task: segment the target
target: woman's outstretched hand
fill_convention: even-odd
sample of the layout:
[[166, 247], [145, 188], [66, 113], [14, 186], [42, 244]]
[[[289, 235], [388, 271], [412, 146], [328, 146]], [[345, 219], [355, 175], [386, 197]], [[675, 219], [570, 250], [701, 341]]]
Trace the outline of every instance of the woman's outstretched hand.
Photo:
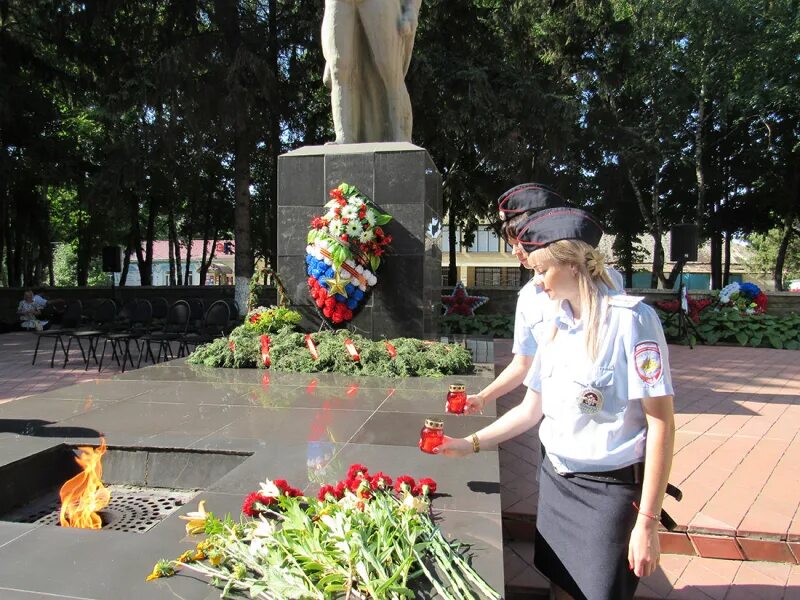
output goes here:
[[472, 441], [462, 438], [452, 438], [448, 436], [444, 436], [444, 442], [436, 448], [434, 450], [434, 454], [439, 454], [451, 457], [462, 457], [473, 453]]
[[466, 396], [466, 404], [464, 410], [464, 414], [473, 414], [482, 413], [484, 407], [486, 402], [485, 398], [479, 394], [474, 394]]

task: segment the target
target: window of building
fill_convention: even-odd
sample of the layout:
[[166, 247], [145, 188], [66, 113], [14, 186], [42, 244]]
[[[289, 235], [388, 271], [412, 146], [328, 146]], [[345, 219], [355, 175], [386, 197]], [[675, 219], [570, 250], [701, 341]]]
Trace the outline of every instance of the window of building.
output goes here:
[[474, 285], [477, 287], [500, 287], [501, 275], [501, 267], [475, 267], [475, 281]]
[[502, 278], [503, 286], [506, 287], [519, 288], [521, 285], [521, 273], [519, 267], [509, 267], [503, 268]]
[[[449, 226], [442, 226], [442, 236], [441, 251], [444, 253], [449, 251]], [[456, 251], [461, 251], [461, 231], [459, 228], [456, 233]]]
[[449, 284], [448, 280], [449, 278], [449, 267], [442, 267], [441, 272], [441, 283], [442, 287], [447, 287]]
[[499, 238], [492, 227], [486, 225], [482, 225], [477, 228], [473, 242], [468, 248], [468, 252], [499, 252]]
[[518, 267], [475, 267], [475, 287], [504, 287], [519, 288], [521, 284], [520, 272]]
[[187, 285], [193, 285], [193, 272], [189, 272], [185, 283]]

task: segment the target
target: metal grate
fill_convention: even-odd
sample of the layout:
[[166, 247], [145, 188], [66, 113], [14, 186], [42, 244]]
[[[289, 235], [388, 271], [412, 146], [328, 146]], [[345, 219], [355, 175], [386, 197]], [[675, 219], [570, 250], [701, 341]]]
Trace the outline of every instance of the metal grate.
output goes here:
[[[198, 493], [193, 490], [181, 490], [154, 488], [145, 488], [122, 485], [107, 485], [111, 495], [109, 505], [99, 513], [103, 521], [103, 529], [127, 532], [144, 533], [189, 501]], [[4, 520], [27, 523], [35, 523], [45, 525], [59, 525], [60, 503], [56, 493], [54, 501], [51, 496], [21, 508], [6, 516]]]

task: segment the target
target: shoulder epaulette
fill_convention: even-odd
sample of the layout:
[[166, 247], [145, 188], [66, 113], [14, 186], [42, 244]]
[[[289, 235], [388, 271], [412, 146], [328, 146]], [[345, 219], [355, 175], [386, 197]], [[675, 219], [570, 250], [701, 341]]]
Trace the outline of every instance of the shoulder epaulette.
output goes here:
[[608, 304], [610, 306], [624, 308], [632, 308], [635, 306], [645, 298], [644, 296], [635, 296], [622, 294], [618, 294], [613, 296], [609, 297]]

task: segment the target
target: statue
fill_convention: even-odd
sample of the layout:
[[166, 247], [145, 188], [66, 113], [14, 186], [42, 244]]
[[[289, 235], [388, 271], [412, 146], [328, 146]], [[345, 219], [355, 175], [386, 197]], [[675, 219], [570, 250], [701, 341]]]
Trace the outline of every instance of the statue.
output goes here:
[[331, 90], [332, 109], [337, 143], [349, 143], [411, 140], [412, 122], [412, 108], [404, 80], [410, 63], [421, 0], [325, 0], [325, 9], [322, 27], [322, 40], [323, 54], [326, 60], [324, 82]]

